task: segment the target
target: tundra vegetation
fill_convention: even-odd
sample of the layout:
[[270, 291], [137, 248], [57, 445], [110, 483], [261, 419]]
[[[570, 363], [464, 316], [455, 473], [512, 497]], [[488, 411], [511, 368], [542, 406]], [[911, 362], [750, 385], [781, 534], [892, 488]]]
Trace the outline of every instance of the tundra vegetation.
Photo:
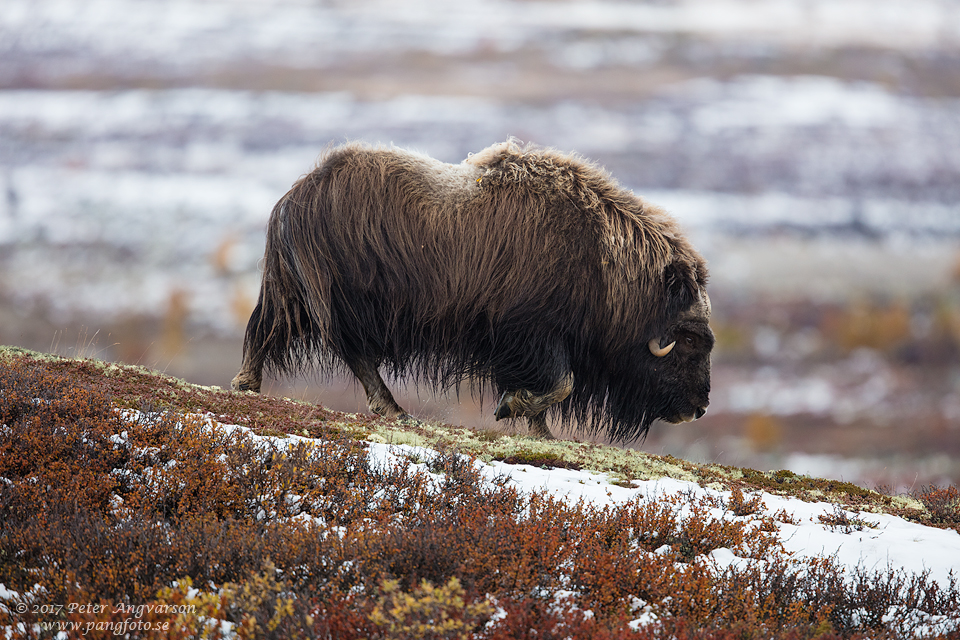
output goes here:
[[[334, 411], [291, 400], [197, 386], [141, 368], [86, 359], [64, 359], [10, 348], [0, 351], [0, 578], [5, 588], [0, 625], [9, 638], [55, 637], [57, 623], [94, 630], [85, 637], [113, 637], [110, 625], [132, 620], [166, 626], [163, 637], [311, 638], [901, 638], [932, 633], [915, 613], [955, 616], [960, 607], [960, 585], [941, 585], [921, 575], [861, 570], [846, 574], [828, 558], [801, 561], [786, 555], [771, 532], [787, 513], [768, 513], [755, 490], [841, 504], [827, 525], [855, 528], [869, 519], [848, 516], [845, 511], [888, 512], [926, 524], [960, 531], [960, 494], [955, 487], [922, 489], [911, 496], [892, 496], [840, 482], [687, 462], [627, 450], [573, 442], [546, 442], [437, 424], [411, 424]], [[732, 490], [723, 519], [710, 515], [718, 505], [692, 495], [600, 508], [583, 503], [572, 504], [545, 494], [524, 495], [507, 484], [482, 480], [472, 462], [476, 458], [597, 469], [631, 479], [671, 476]], [[421, 468], [371, 463], [368, 441], [427, 443], [441, 454]], [[721, 547], [763, 562], [717, 571], [704, 554]], [[42, 613], [43, 603], [91, 604]], [[127, 627], [127, 637], [157, 637], [155, 633]], [[257, 441], [235, 423], [276, 439]]]

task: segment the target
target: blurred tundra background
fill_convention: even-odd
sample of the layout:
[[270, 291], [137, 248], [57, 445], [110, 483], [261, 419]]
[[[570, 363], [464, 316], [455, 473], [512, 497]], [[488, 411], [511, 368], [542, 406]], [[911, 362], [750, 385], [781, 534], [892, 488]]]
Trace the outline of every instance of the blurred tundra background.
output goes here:
[[[641, 448], [700, 461], [810, 473], [899, 490], [960, 482], [960, 0], [460, 0], [4, 0], [0, 6], [0, 343], [142, 364], [201, 383], [227, 386], [240, 363], [243, 327], [257, 295], [265, 225], [272, 206], [329, 144], [353, 139], [415, 148], [451, 163], [508, 136], [583, 154], [603, 165], [626, 186], [677, 216], [711, 264], [717, 347], [709, 415], [687, 426], [656, 424]], [[492, 429], [492, 399], [439, 395], [405, 386], [401, 403], [418, 415]], [[269, 391], [365, 412], [363, 393], [352, 381], [304, 379], [270, 382]]]

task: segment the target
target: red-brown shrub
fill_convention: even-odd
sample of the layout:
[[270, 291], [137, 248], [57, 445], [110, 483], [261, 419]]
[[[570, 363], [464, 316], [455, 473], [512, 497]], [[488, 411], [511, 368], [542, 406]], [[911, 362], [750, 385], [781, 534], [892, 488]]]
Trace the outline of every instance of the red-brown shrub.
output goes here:
[[929, 512], [929, 518], [932, 523], [940, 525], [945, 525], [955, 529], [960, 533], [960, 490], [955, 486], [941, 488], [933, 486], [921, 488], [916, 496]]

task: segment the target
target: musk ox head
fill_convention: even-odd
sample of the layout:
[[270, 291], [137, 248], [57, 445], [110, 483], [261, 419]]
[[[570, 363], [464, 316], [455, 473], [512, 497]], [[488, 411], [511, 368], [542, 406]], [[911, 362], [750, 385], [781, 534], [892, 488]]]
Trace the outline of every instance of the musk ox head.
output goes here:
[[658, 412], [656, 417], [671, 423], [687, 422], [700, 418], [705, 414], [709, 403], [710, 381], [710, 355], [715, 342], [715, 338], [708, 324], [711, 311], [710, 301], [705, 291], [701, 290], [694, 304], [680, 314], [675, 321], [659, 336], [652, 338], [647, 345], [655, 382]]

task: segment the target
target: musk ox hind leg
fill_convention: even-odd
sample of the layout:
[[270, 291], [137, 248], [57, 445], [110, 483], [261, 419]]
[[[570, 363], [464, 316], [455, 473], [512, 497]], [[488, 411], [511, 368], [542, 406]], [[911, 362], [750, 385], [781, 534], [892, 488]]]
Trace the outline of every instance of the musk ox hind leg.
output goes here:
[[257, 367], [245, 359], [241, 369], [231, 382], [231, 389], [238, 391], [251, 391], [259, 393], [262, 385], [262, 363]]
[[347, 361], [347, 365], [362, 385], [365, 391], [370, 411], [376, 414], [393, 419], [413, 419], [396, 401], [380, 375], [375, 363], [366, 359], [358, 358]]
[[248, 323], [245, 336], [243, 354], [243, 361], [240, 370], [230, 383], [233, 390], [240, 391], [247, 391], [260, 392], [262, 383], [262, 372], [264, 367], [265, 355], [262, 320], [263, 316], [263, 306], [261, 301], [255, 308]]

